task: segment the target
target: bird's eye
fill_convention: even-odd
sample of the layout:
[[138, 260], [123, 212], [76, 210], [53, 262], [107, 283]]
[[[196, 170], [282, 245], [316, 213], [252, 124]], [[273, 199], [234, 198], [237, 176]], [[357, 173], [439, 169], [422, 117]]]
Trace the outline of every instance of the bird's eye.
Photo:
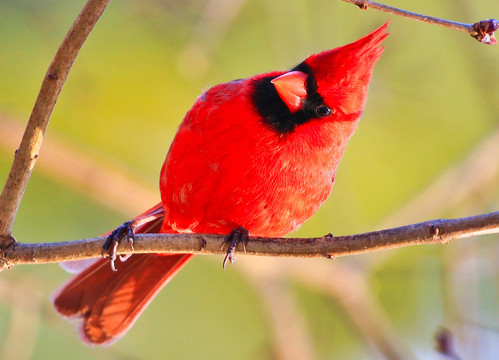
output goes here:
[[332, 111], [327, 105], [319, 105], [315, 110], [316, 115], [319, 117], [325, 117], [331, 115]]

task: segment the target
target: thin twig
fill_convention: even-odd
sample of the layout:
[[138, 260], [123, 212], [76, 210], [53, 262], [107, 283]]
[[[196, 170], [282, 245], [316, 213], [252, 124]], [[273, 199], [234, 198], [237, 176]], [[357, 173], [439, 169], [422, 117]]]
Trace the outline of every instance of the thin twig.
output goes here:
[[46, 73], [22, 140], [19, 148], [16, 152], [13, 164], [0, 198], [0, 247], [5, 247], [15, 241], [11, 235], [13, 223], [20, 203], [39, 153], [45, 131], [61, 90], [67, 78], [70, 69], [80, 49], [110, 0], [89, 0], [84, 7], [63, 41]]
[[499, 22], [493, 19], [483, 20], [472, 24], [468, 23], [462, 23], [416, 13], [404, 10], [372, 1], [368, 0], [342, 0], [355, 5], [364, 10], [370, 8], [395, 15], [409, 18], [424, 22], [438, 25], [453, 29], [467, 32], [479, 41], [488, 44], [496, 45], [496, 40], [494, 37], [494, 32], [499, 28]]
[[[322, 237], [312, 238], [261, 238], [251, 237], [246, 245], [246, 254], [251, 255], [291, 257], [326, 257], [331, 258], [415, 245], [428, 244], [444, 244], [455, 239], [499, 232], [499, 212], [458, 219], [444, 220], [434, 220], [391, 229], [355, 235], [334, 237], [330, 234]], [[67, 261], [97, 257], [101, 256], [104, 237], [67, 242], [30, 244], [22, 243], [14, 243], [0, 255], [0, 269], [6, 269], [19, 264], [36, 264]], [[176, 253], [209, 254], [224, 254], [225, 250], [220, 246], [224, 239], [224, 235], [204, 234], [136, 234], [135, 239], [135, 253]], [[118, 254], [128, 254], [133, 253], [124, 241], [118, 248]], [[242, 246], [238, 246], [238, 251], [242, 252]]]

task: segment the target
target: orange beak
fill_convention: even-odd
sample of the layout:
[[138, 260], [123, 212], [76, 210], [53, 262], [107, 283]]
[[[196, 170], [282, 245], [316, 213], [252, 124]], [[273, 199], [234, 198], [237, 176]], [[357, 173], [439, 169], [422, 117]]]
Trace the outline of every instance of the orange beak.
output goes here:
[[295, 113], [302, 108], [302, 104], [307, 95], [306, 82], [308, 75], [300, 71], [290, 71], [272, 80], [271, 81], [280, 97], [287, 106], [291, 113]]

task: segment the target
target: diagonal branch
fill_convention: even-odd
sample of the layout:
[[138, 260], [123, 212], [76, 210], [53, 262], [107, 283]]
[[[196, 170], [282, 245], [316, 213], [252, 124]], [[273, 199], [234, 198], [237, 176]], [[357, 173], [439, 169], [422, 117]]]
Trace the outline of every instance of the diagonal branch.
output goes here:
[[[415, 245], [428, 244], [444, 244], [456, 239], [485, 234], [499, 233], [499, 211], [491, 213], [466, 218], [446, 220], [434, 220], [396, 228], [355, 235], [333, 237], [329, 234], [323, 237], [311, 238], [250, 238], [246, 246], [246, 254], [251, 255], [291, 257], [326, 257], [331, 258]], [[101, 256], [104, 237], [57, 243], [44, 243], [36, 244], [14, 243], [0, 255], [0, 269], [6, 269], [19, 264], [35, 264], [57, 262], [97, 257]], [[220, 247], [224, 240], [224, 235], [206, 234], [136, 234], [135, 239], [135, 253], [174, 253], [211, 254], [225, 254], [225, 250]], [[118, 248], [118, 254], [126, 254], [133, 253], [124, 241]], [[243, 251], [240, 243], [238, 251]]]
[[46, 73], [19, 148], [16, 152], [13, 164], [0, 198], [0, 246], [6, 246], [15, 241], [11, 235], [12, 227], [17, 211], [39, 153], [45, 131], [61, 90], [67, 78], [70, 69], [80, 49], [110, 0], [89, 0], [84, 7], [63, 41]]

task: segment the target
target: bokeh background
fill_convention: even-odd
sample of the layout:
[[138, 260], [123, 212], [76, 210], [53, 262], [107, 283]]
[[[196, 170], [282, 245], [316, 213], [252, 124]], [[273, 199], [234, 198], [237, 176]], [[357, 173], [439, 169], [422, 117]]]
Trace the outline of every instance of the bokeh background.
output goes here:
[[[21, 242], [50, 242], [92, 237], [111, 229], [159, 201], [158, 172], [180, 120], [203, 89], [209, 86], [266, 71], [291, 68], [312, 53], [351, 42], [391, 19], [385, 54], [376, 66], [365, 113], [344, 157], [331, 198], [294, 236], [353, 234], [437, 218], [469, 216], [499, 209], [499, 48], [480, 44], [464, 33], [382, 14], [373, 10], [364, 11], [338, 0], [234, 0], [136, 1], [112, 1], [77, 58], [51, 120], [42, 152], [15, 221], [14, 236]], [[332, 260], [273, 259], [239, 256], [237, 263], [222, 272], [220, 256], [196, 257], [156, 298], [125, 338], [109, 348], [88, 347], [79, 341], [74, 326], [58, 317], [50, 305], [49, 296], [68, 276], [58, 265], [19, 266], [0, 275], [0, 359], [323, 359], [440, 358], [435, 349], [434, 334], [443, 326], [453, 334], [456, 352], [463, 358], [496, 359], [499, 352], [499, 237], [492, 235], [455, 241], [445, 246], [421, 246]], [[3, 184], [47, 67], [85, 1], [4, 1], [0, 1], [0, 179]], [[422, 1], [397, 0], [389, 4], [422, 13], [467, 22], [499, 16], [499, 3], [495, 0], [466, 0]]]

